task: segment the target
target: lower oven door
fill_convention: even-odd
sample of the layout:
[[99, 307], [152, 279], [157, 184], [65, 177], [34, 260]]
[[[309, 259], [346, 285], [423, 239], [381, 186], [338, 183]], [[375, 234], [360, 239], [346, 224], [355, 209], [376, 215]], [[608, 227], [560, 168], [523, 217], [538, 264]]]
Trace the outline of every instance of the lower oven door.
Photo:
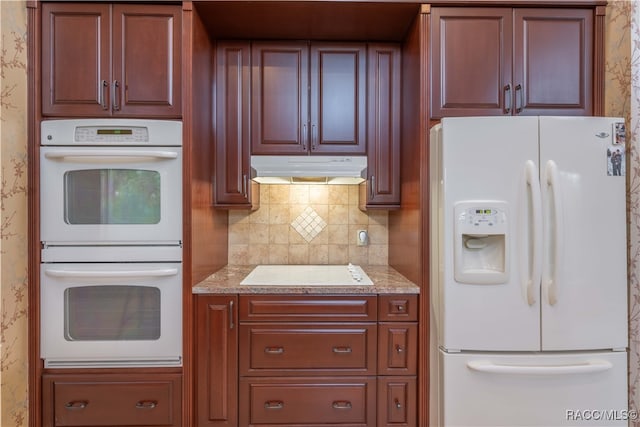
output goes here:
[[53, 263], [41, 265], [41, 356], [45, 361], [45, 367], [106, 367], [129, 366], [181, 366], [182, 352], [182, 263]]

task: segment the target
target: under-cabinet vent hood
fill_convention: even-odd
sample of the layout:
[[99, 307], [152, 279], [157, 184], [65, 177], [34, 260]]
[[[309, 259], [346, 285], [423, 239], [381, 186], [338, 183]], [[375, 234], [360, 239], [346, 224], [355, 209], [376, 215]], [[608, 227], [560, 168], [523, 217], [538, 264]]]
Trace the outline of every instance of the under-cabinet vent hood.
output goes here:
[[363, 182], [366, 178], [367, 156], [278, 156], [261, 156], [251, 156], [252, 178], [256, 182], [268, 184], [357, 184]]

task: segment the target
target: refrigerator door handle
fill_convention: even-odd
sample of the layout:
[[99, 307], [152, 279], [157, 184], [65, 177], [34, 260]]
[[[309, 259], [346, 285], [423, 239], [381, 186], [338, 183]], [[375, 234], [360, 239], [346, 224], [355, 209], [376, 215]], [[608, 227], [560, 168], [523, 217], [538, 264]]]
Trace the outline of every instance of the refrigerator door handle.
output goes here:
[[521, 375], [556, 375], [577, 374], [596, 373], [612, 369], [613, 365], [609, 362], [604, 360], [588, 360], [583, 363], [579, 363], [567, 365], [507, 365], [495, 364], [487, 360], [473, 360], [466, 363], [467, 367], [472, 370], [485, 373]]
[[[526, 302], [530, 306], [536, 302], [535, 295], [536, 286], [540, 284], [542, 273], [542, 209], [540, 185], [537, 166], [533, 161], [527, 160], [525, 164], [525, 174], [526, 192], [530, 197], [530, 203], [532, 215], [532, 220], [529, 222], [527, 217], [522, 221], [523, 227], [529, 227], [529, 230], [523, 230], [522, 235], [529, 235], [531, 240], [524, 252], [527, 256], [521, 258], [521, 271], [526, 272], [522, 280], [522, 287]], [[527, 210], [526, 208], [523, 215], [526, 215]]]
[[544, 177], [545, 175], [546, 194], [551, 193], [551, 198], [546, 201], [550, 204], [549, 215], [549, 219], [547, 222], [547, 254], [542, 283], [543, 292], [546, 296], [549, 305], [554, 306], [557, 302], [558, 272], [561, 267], [561, 256], [563, 248], [562, 232], [562, 212], [558, 169], [556, 164], [552, 159], [546, 162]]

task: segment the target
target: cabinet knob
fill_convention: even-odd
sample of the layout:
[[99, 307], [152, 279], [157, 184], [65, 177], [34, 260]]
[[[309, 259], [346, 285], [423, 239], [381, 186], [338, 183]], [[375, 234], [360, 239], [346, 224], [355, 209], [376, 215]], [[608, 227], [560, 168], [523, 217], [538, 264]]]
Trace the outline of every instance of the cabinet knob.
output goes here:
[[404, 347], [400, 345], [397, 345], [396, 347], [396, 351], [397, 353], [401, 353], [404, 352]]
[[283, 354], [284, 352], [284, 347], [278, 346], [280, 347], [265, 347], [264, 352], [268, 354]]
[[396, 306], [397, 311], [402, 312], [406, 311], [405, 310], [405, 306], [400, 304]]
[[136, 403], [135, 407], [138, 409], [153, 409], [157, 407], [158, 403], [157, 401], [149, 400], [144, 400]]
[[335, 409], [351, 409], [352, 407], [352, 405], [350, 401], [335, 401], [332, 403], [332, 407]]
[[89, 402], [87, 401], [82, 400], [78, 401], [75, 401], [67, 402], [64, 407], [68, 410], [80, 410], [84, 409], [88, 406]]
[[398, 409], [402, 409], [402, 405], [400, 401], [396, 398], [394, 401], [395, 407]]
[[515, 86], [516, 99], [516, 113], [519, 114], [522, 112], [524, 104], [523, 93], [523, 89], [521, 84], [519, 84]]
[[264, 405], [265, 409], [271, 409], [269, 410], [279, 409], [283, 409], [284, 405], [284, 402], [282, 401], [266, 401]]

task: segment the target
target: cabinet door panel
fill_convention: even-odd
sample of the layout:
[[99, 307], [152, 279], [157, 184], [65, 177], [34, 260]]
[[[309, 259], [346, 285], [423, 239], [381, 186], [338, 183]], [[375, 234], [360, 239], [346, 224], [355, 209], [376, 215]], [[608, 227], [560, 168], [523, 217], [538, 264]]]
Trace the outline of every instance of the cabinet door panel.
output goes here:
[[510, 105], [510, 95], [514, 92], [505, 88], [511, 83], [512, 45], [512, 9], [508, 8], [432, 8], [432, 55], [431, 61], [432, 73], [431, 115], [435, 118], [450, 116], [497, 115], [508, 114], [507, 110]]
[[366, 154], [366, 139], [365, 135], [366, 113], [366, 45], [318, 44], [311, 47], [311, 151], [321, 153]]
[[308, 114], [308, 46], [302, 43], [253, 43], [252, 53], [252, 154], [306, 154], [308, 138], [307, 122]]
[[399, 427], [404, 426], [408, 427], [416, 425], [417, 410], [416, 397], [416, 377], [381, 377], [378, 381], [378, 426], [394, 426]]
[[196, 416], [198, 421], [197, 426], [237, 426], [237, 407], [238, 373], [237, 350], [238, 337], [237, 328], [237, 315], [235, 309], [237, 302], [237, 296], [198, 296], [196, 306], [196, 325], [197, 329], [196, 354]]
[[215, 201], [217, 206], [227, 206], [231, 204], [238, 206], [245, 205], [249, 208], [251, 195], [249, 178], [250, 158], [249, 123], [250, 107], [250, 47], [249, 42], [221, 42], [217, 44], [216, 85], [216, 164]]
[[593, 11], [578, 9], [557, 10], [533, 9], [515, 9], [514, 32], [514, 86], [521, 85], [521, 90], [515, 93], [515, 101], [518, 114], [535, 115], [592, 115], [592, 89]]
[[109, 83], [111, 79], [110, 72], [110, 37], [109, 4], [84, 4], [80, 7], [70, 4], [42, 3], [42, 115], [63, 115], [104, 116], [109, 115]]
[[154, 116], [158, 115], [180, 117], [181, 107], [181, 16], [179, 7], [164, 5], [125, 5], [115, 4], [113, 11], [113, 36], [114, 56], [113, 60], [114, 74], [112, 105], [114, 114], [121, 115]]

